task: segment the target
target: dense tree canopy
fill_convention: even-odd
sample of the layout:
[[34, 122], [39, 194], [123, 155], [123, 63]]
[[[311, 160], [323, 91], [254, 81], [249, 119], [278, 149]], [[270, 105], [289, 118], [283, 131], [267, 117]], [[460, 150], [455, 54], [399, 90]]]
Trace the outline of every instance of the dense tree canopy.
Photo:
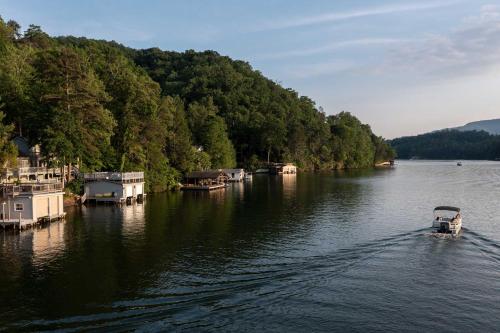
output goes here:
[[[0, 166], [2, 168], [14, 166], [16, 161], [17, 154], [17, 150], [15, 146], [11, 140], [11, 137], [13, 129], [13, 125], [4, 125], [3, 122], [5, 116], [3, 112], [0, 111]], [[0, 110], [2, 106], [0, 99]]]
[[267, 161], [294, 162], [304, 169], [360, 168], [373, 166], [375, 162], [392, 158], [395, 154], [383, 139], [374, 135], [369, 127], [347, 112], [328, 117], [309, 99], [268, 79], [245, 62], [232, 60], [213, 51], [197, 52], [190, 50], [182, 53], [163, 51], [159, 49], [135, 50], [110, 42], [71, 37], [50, 38], [40, 27], [32, 25], [22, 34], [16, 21], [6, 22], [0, 19], [0, 96], [4, 102], [5, 123], [15, 126], [15, 134], [27, 137], [33, 144], [41, 142], [44, 153], [60, 163], [77, 163], [85, 170], [144, 170], [152, 190], [162, 190], [173, 186], [183, 174], [192, 170], [240, 166], [254, 168]]
[[500, 157], [500, 136], [496, 135], [491, 135], [484, 131], [471, 131], [443, 130], [415, 136], [399, 138], [389, 141], [396, 151], [399, 158], [406, 159], [416, 158], [421, 159], [496, 159]]

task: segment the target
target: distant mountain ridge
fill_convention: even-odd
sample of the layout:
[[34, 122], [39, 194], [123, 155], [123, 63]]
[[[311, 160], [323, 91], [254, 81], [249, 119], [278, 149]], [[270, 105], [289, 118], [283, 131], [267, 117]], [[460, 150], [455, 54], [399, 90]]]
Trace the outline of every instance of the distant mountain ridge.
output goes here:
[[396, 138], [387, 142], [396, 150], [398, 158], [405, 159], [464, 159], [487, 160], [500, 160], [500, 119], [491, 119], [472, 122], [462, 126], [437, 130], [419, 135]]
[[482, 130], [494, 135], [500, 135], [500, 119], [493, 119], [489, 120], [485, 120], [470, 122], [463, 126], [452, 128], [449, 129], [453, 129], [461, 131], [474, 131], [474, 130], [478, 131]]

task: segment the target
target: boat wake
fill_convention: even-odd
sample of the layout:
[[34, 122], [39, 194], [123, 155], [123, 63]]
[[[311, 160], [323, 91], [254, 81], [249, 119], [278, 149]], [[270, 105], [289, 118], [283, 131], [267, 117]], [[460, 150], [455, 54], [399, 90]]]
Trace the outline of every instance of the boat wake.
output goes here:
[[[66, 331], [127, 331], [135, 329], [160, 330], [232, 330], [238, 328], [258, 330], [266, 323], [267, 319], [277, 315], [272, 309], [281, 309], [277, 312], [285, 322], [297, 315], [297, 301], [304, 310], [309, 309], [313, 312], [324, 307], [329, 308], [346, 307], [370, 307], [384, 309], [385, 300], [372, 292], [380, 289], [403, 308], [411, 298], [419, 298], [418, 294], [412, 296], [412, 288], [408, 288], [410, 296], [399, 294], [399, 285], [420, 285], [414, 290], [431, 290], [435, 287], [429, 282], [428, 275], [444, 269], [443, 262], [454, 260], [455, 267], [472, 267], [478, 260], [478, 248], [481, 256], [497, 264], [500, 260], [500, 244], [472, 230], [464, 228], [459, 237], [432, 233], [430, 228], [423, 228], [406, 233], [402, 233], [345, 248], [338, 249], [322, 255], [299, 258], [275, 255], [272, 260], [262, 261], [262, 258], [237, 258], [220, 269], [218, 276], [188, 269], [176, 277], [168, 272], [155, 283], [157, 287], [144, 290], [142, 297], [106, 304], [95, 308], [96, 314], [69, 317], [53, 320], [38, 320], [19, 323], [12, 327], [17, 330], [38, 331], [57, 328]], [[460, 240], [460, 242], [435, 242], [434, 239]], [[370, 301], [362, 304], [357, 303], [361, 298]], [[326, 313], [324, 319], [326, 323], [330, 318]]]

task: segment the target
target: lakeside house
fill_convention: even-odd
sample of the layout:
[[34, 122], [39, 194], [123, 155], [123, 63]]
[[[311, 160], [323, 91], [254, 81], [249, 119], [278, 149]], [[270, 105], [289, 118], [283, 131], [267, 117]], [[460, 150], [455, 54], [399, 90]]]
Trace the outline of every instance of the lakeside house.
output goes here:
[[0, 185], [1, 217], [1, 222], [3, 227], [13, 226], [22, 229], [33, 225], [43, 221], [49, 221], [63, 218], [65, 216], [63, 204], [63, 187], [62, 182], [55, 182], [42, 184], [36, 183], [21, 183], [20, 185], [10, 184], [4, 184]]
[[17, 167], [13, 168], [2, 168], [0, 175], [0, 222], [3, 228], [11, 226], [23, 229], [41, 222], [64, 218], [65, 214], [63, 204], [63, 185], [58, 168], [45, 168], [40, 155], [40, 146], [35, 146], [30, 148], [26, 140], [20, 136], [13, 140], [17, 148], [19, 156], [17, 160]]
[[30, 146], [28, 140], [21, 136], [16, 136], [12, 141], [16, 146], [18, 151], [18, 155], [17, 159], [18, 163], [18, 167], [40, 167], [44, 166], [42, 157], [41, 153], [41, 149], [40, 145]]
[[222, 171], [226, 173], [228, 176], [229, 177], [228, 181], [233, 182], [239, 182], [243, 181], [245, 177], [245, 173], [244, 169], [222, 169]]
[[144, 172], [96, 172], [92, 173], [84, 173], [84, 194], [82, 198], [82, 202], [107, 203], [114, 203], [119, 204], [126, 203], [130, 203], [134, 201], [142, 201], [146, 195], [144, 188], [145, 183], [144, 178]]
[[211, 190], [225, 188], [227, 183], [231, 177], [221, 169], [217, 170], [193, 171], [185, 176], [185, 182], [183, 185], [182, 190]]
[[297, 167], [292, 163], [274, 163], [269, 165], [269, 173], [274, 175], [285, 174], [296, 174], [297, 172]]

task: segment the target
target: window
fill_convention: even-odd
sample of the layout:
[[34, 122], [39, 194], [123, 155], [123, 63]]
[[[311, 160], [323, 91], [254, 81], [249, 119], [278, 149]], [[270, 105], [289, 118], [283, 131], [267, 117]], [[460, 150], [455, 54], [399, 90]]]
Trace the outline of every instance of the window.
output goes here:
[[14, 209], [16, 211], [23, 211], [23, 207], [24, 208], [22, 203], [16, 203]]

